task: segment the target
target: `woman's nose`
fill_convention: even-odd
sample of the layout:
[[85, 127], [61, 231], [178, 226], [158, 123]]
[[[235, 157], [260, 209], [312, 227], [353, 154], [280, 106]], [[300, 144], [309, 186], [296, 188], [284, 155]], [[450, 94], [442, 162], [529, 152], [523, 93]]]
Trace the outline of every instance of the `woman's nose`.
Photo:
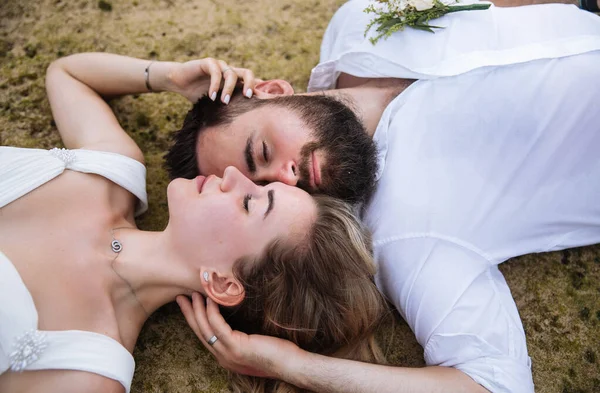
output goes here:
[[223, 192], [227, 192], [240, 188], [246, 190], [257, 186], [234, 166], [229, 166], [224, 171], [222, 180], [221, 185], [221, 189]]

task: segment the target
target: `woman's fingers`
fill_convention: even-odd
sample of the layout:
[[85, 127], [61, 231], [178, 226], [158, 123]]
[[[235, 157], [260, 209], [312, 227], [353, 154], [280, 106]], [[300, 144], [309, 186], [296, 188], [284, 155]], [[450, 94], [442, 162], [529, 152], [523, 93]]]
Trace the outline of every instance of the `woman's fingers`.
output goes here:
[[217, 337], [217, 341], [213, 345], [220, 341], [225, 344], [231, 336], [232, 330], [220, 313], [219, 309], [217, 304], [209, 298], [206, 298], [206, 308], [203, 299], [198, 293], [193, 293], [192, 298], [193, 306], [187, 297], [183, 296], [178, 296], [177, 301], [186, 320], [194, 332], [203, 343], [209, 346], [208, 341], [213, 335]]
[[218, 61], [222, 70], [224, 80], [223, 89], [221, 96], [221, 100], [226, 104], [228, 104], [239, 79], [243, 82], [242, 91], [245, 97], [250, 98], [252, 97], [254, 88], [256, 83], [254, 73], [250, 70], [245, 68], [233, 67], [222, 61]]
[[183, 296], [177, 296], [176, 300], [185, 318], [187, 323], [197, 336], [200, 334], [200, 331], [197, 323], [195, 319], [194, 311], [193, 310], [192, 305], [187, 297]]
[[217, 93], [220, 88], [223, 76], [223, 75], [219, 61], [212, 58], [206, 58], [202, 65], [202, 69], [206, 74], [210, 75], [210, 84], [208, 94], [211, 99], [215, 101], [217, 97]]
[[221, 314], [218, 305], [213, 301], [207, 298], [206, 314], [207, 322], [210, 328], [219, 339], [223, 345], [229, 348], [234, 346], [232, 342], [233, 334], [232, 336], [233, 331], [229, 325], [225, 320]]
[[253, 90], [256, 83], [256, 79], [254, 74], [251, 70], [242, 68], [236, 68], [236, 72], [241, 79], [242, 77], [243, 83], [243, 93], [247, 98], [251, 98], [253, 94]]
[[179, 65], [172, 74], [171, 78], [178, 92], [194, 103], [205, 94], [214, 101], [217, 99], [218, 93], [222, 88], [220, 100], [227, 105], [231, 99], [236, 85], [243, 83], [243, 95], [249, 98], [253, 95], [255, 86], [257, 81], [252, 71], [244, 68], [235, 67], [228, 65], [225, 61], [212, 58], [204, 58], [204, 59], [188, 61]]
[[[213, 330], [208, 321], [206, 309], [203, 297], [197, 293], [193, 293], [193, 306], [196, 322], [197, 320], [200, 332], [199, 337], [208, 349], [217, 357], [217, 351], [221, 345], [220, 341], [221, 337]], [[208, 344], [208, 341], [212, 339], [214, 335], [218, 339], [211, 344]]]
[[224, 79], [223, 88], [221, 95], [221, 101], [226, 104], [228, 104], [230, 100], [236, 85], [238, 79], [238, 75], [235, 69], [227, 64], [227, 63], [221, 60], [219, 62]]
[[219, 306], [214, 302], [208, 298], [206, 300], [206, 311], [207, 321], [212, 329], [220, 334], [224, 336], [229, 336], [233, 330], [231, 330], [231, 326], [229, 326], [221, 314], [219, 310]]
[[[269, 369], [277, 361], [271, 360], [274, 353], [279, 353], [285, 346], [286, 341], [265, 336], [258, 336], [254, 335], [252, 340], [244, 333], [233, 331], [222, 316], [216, 303], [208, 298], [205, 303], [204, 298], [195, 292], [192, 297], [192, 305], [187, 298], [180, 296], [176, 299], [187, 321], [203, 344], [215, 357], [221, 366], [237, 373], [262, 377], [273, 377], [273, 372]], [[212, 345], [207, 343], [214, 336], [218, 338]]]
[[[199, 322], [199, 315], [202, 314], [202, 310], [197, 310], [197, 305], [199, 304], [203, 306], [203, 300], [197, 300], [201, 297], [195, 292], [192, 297], [193, 305], [192, 305], [187, 297], [183, 296], [178, 296], [177, 301], [186, 320], [198, 338], [202, 343], [212, 354], [216, 356], [214, 349], [208, 344], [206, 337], [201, 328], [201, 324]], [[203, 319], [206, 319], [205, 315]]]

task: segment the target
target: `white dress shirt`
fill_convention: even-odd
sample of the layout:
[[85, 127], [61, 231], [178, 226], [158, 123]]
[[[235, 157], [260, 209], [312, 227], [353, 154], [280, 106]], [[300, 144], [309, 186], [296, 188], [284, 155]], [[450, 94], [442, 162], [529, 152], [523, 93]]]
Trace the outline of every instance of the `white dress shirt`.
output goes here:
[[357, 0], [347, 3], [334, 15], [323, 40], [320, 63], [313, 71], [308, 90], [332, 89], [341, 71], [360, 77], [421, 78], [388, 104], [374, 135], [379, 151], [378, 187], [364, 217], [374, 235], [375, 253], [379, 268], [377, 285], [395, 305], [423, 347], [426, 364], [455, 367], [492, 392], [534, 392], [533, 382], [522, 323], [509, 289], [496, 265], [518, 255], [600, 243], [600, 32], [600, 18], [567, 5], [554, 5], [502, 8], [451, 14], [432, 23], [448, 27], [433, 34], [407, 29], [374, 46], [364, 38], [364, 28], [370, 17], [361, 12], [369, 2]]

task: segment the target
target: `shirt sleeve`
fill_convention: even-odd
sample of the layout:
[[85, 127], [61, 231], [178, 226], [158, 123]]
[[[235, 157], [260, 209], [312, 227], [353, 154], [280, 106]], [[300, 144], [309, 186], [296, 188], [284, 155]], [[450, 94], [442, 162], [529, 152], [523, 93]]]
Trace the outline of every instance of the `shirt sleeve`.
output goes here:
[[497, 266], [487, 261], [476, 249], [465, 244], [458, 244], [448, 239], [425, 237], [389, 242], [376, 248], [376, 256], [379, 264], [378, 285], [398, 309], [415, 334], [419, 343], [423, 346], [426, 365], [453, 367], [462, 371], [492, 393], [534, 393], [531, 369], [531, 361], [528, 355], [523, 327], [515, 304], [507, 284]]

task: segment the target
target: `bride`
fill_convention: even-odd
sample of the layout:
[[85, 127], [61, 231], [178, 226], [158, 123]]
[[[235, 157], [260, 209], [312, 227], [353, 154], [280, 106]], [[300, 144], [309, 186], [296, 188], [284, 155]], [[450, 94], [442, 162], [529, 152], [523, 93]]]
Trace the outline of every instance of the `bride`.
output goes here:
[[[131, 138], [124, 132], [103, 97], [154, 91], [175, 91], [194, 101], [203, 94], [215, 99], [222, 83], [221, 100], [226, 103], [240, 77], [249, 96], [255, 80], [250, 70], [229, 67], [225, 62], [208, 58], [184, 63], [151, 62], [113, 55], [87, 53], [59, 59], [48, 67], [46, 85], [54, 118], [66, 149], [49, 150], [0, 147], [0, 392], [129, 392], [134, 369], [133, 350], [141, 328], [150, 314], [178, 296], [198, 292], [218, 305], [239, 310], [259, 332], [292, 339], [308, 350], [365, 360], [378, 358], [376, 349], [372, 344], [373, 329], [384, 307], [372, 279], [374, 273], [369, 234], [356, 220], [346, 204], [324, 196], [312, 197], [300, 189], [276, 183], [262, 187], [254, 184], [233, 167], [227, 168], [222, 179], [214, 176], [172, 180], [167, 189], [170, 220], [163, 232], [140, 231], [133, 218], [147, 209], [143, 154]], [[212, 344], [218, 337], [205, 337]]]

